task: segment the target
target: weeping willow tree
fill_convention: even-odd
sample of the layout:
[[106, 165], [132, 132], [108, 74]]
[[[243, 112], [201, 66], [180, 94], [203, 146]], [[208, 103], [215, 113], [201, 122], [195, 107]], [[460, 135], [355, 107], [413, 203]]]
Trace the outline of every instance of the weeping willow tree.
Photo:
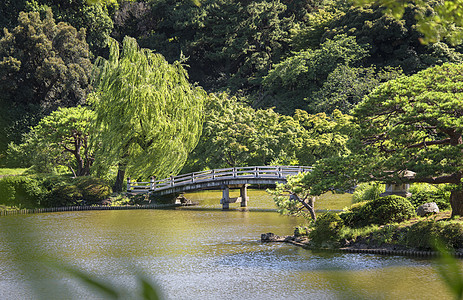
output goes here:
[[137, 178], [146, 178], [153, 175], [159, 178], [178, 173], [184, 164], [188, 155], [196, 146], [202, 130], [204, 103], [207, 95], [204, 90], [189, 83], [187, 73], [180, 63], [169, 64], [162, 55], [154, 53], [148, 49], [140, 49], [135, 39], [128, 37], [123, 40], [122, 52], [115, 40], [111, 40], [109, 60], [97, 58], [93, 84], [96, 90], [91, 99], [96, 115], [96, 124], [100, 133], [96, 164], [99, 169], [107, 169], [112, 166], [118, 166], [118, 172], [114, 191], [121, 191], [126, 172]]

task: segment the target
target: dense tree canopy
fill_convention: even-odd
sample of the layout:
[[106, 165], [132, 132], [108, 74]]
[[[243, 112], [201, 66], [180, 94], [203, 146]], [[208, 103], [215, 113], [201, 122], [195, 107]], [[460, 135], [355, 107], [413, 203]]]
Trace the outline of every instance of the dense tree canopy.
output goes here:
[[[313, 172], [303, 177], [295, 186], [301, 186], [310, 193], [317, 195], [328, 190], [347, 189], [361, 182], [376, 180], [384, 182], [421, 182], [437, 184], [446, 183], [455, 185], [451, 198], [452, 211], [454, 215], [463, 215], [462, 183], [463, 165], [462, 157], [463, 143], [462, 132], [463, 108], [463, 64], [445, 64], [428, 69], [411, 76], [402, 76], [381, 85], [365, 98], [354, 110], [354, 123], [357, 127], [350, 141], [351, 154], [318, 161]], [[417, 173], [411, 178], [403, 177], [405, 170]]]
[[203, 134], [197, 147], [192, 154], [184, 171], [196, 171], [211, 168], [262, 165], [311, 165], [321, 158], [346, 154], [348, 150], [346, 147], [348, 126], [351, 117], [336, 111], [330, 116], [323, 113], [311, 115], [304, 111], [298, 109], [292, 117], [279, 114], [270, 109], [254, 109], [232, 97], [222, 94], [210, 99], [206, 107], [206, 113]]
[[162, 177], [177, 173], [185, 163], [187, 156], [195, 147], [201, 133], [203, 114], [203, 104], [207, 95], [201, 88], [193, 86], [188, 82], [187, 74], [180, 63], [170, 64], [162, 56], [147, 49], [140, 49], [134, 39], [126, 37], [120, 52], [116, 41], [112, 40], [109, 60], [99, 59], [96, 64], [98, 69], [94, 83], [97, 92], [93, 96], [93, 106], [96, 112], [97, 124], [101, 138], [96, 160], [100, 167], [107, 168], [118, 164], [119, 172], [115, 190], [121, 190], [122, 181], [126, 170], [135, 177], [157, 176]]
[[6, 28], [0, 42], [0, 103], [2, 107], [2, 123], [0, 136], [6, 139], [0, 150], [4, 151], [9, 140], [18, 141], [22, 133], [31, 125], [35, 125], [42, 114], [47, 114], [59, 107], [74, 106], [84, 102], [89, 88], [89, 82], [92, 65], [89, 56], [88, 46], [85, 40], [85, 30], [78, 31], [67, 23], [55, 23], [51, 11], [47, 10], [45, 16], [41, 18], [38, 12], [21, 13], [18, 20], [19, 24], [9, 32]]

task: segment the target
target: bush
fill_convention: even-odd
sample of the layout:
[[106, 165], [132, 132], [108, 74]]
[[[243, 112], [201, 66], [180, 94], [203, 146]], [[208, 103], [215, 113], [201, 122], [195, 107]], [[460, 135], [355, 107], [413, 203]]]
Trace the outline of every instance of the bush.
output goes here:
[[376, 182], [368, 182], [366, 183], [362, 183], [358, 185], [353, 194], [352, 199], [353, 203], [355, 203], [372, 200], [379, 198], [379, 196], [384, 190], [384, 185]]
[[111, 188], [105, 180], [89, 176], [82, 177], [78, 177], [74, 179], [76, 187], [81, 191], [84, 200], [91, 204], [99, 203], [104, 200], [108, 198], [112, 192]]
[[393, 222], [402, 222], [411, 218], [416, 215], [415, 209], [411, 203], [406, 198], [394, 195], [389, 195], [391, 196], [381, 197], [368, 203], [371, 207], [372, 216], [371, 221], [374, 224], [382, 225]]
[[410, 191], [412, 194], [412, 196], [408, 198], [412, 205], [416, 208], [423, 204], [431, 202], [435, 202], [438, 206], [440, 210], [445, 210], [450, 209], [450, 201], [449, 203], [450, 195], [450, 191], [446, 191], [445, 189], [439, 188], [429, 184], [415, 184], [411, 186]]
[[49, 195], [45, 201], [45, 205], [49, 207], [58, 206], [72, 206], [84, 203], [91, 205], [92, 204], [100, 204], [102, 200], [107, 199], [111, 193], [111, 188], [104, 180], [90, 176], [86, 176], [74, 178], [62, 176], [51, 176], [46, 179], [45, 184], [50, 191]]
[[322, 214], [318, 217], [313, 230], [309, 233], [309, 237], [312, 243], [318, 246], [328, 247], [337, 245], [340, 237], [339, 234], [344, 226], [344, 222], [338, 214], [331, 212], [326, 213]]
[[49, 207], [74, 206], [79, 205], [83, 201], [83, 197], [81, 191], [74, 185], [67, 183], [60, 183], [55, 185], [44, 201], [44, 206]]
[[394, 195], [389, 195], [391, 196], [382, 197], [366, 202], [355, 204], [341, 214], [342, 219], [344, 220], [346, 225], [353, 227], [361, 227], [373, 224], [382, 225], [393, 222], [402, 222], [416, 215], [414, 207], [406, 198]]
[[41, 206], [41, 203], [47, 195], [48, 191], [43, 186], [40, 178], [33, 176], [7, 176], [0, 179], [0, 204], [11, 206], [15, 206], [19, 208], [33, 208]]
[[406, 242], [407, 246], [425, 250], [433, 250], [435, 241], [440, 241], [447, 249], [454, 249], [463, 247], [463, 226], [459, 223], [440, 221], [422, 221], [411, 226], [408, 231], [406, 237]]
[[369, 213], [364, 210], [368, 209], [363, 207], [368, 203], [368, 201], [365, 201], [361, 202], [355, 203], [345, 210], [339, 214], [340, 216], [343, 220], [345, 225], [348, 226], [352, 227], [356, 227], [365, 226], [363, 225], [358, 225], [361, 224], [368, 224], [369, 222]]

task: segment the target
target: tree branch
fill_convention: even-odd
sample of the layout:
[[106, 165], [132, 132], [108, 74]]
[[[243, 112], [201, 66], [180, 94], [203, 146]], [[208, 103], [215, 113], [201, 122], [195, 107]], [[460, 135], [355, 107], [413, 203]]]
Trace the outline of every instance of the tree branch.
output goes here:
[[423, 142], [407, 146], [406, 148], [420, 148], [432, 145], [441, 145], [450, 144], [451, 140], [450, 138], [448, 138], [441, 140], [427, 141], [423, 141]]

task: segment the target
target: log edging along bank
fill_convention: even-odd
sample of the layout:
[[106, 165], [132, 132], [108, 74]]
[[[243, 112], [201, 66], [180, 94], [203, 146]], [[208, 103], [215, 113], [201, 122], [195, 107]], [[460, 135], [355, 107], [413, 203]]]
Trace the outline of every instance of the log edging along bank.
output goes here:
[[154, 204], [152, 205], [135, 205], [113, 206], [106, 206], [102, 205], [94, 206], [76, 206], [62, 207], [40, 208], [31, 209], [9, 210], [0, 210], [0, 216], [20, 215], [31, 214], [43, 213], [58, 212], [81, 211], [100, 210], [122, 210], [145, 209], [152, 209], [171, 208], [181, 206], [180, 204]]

